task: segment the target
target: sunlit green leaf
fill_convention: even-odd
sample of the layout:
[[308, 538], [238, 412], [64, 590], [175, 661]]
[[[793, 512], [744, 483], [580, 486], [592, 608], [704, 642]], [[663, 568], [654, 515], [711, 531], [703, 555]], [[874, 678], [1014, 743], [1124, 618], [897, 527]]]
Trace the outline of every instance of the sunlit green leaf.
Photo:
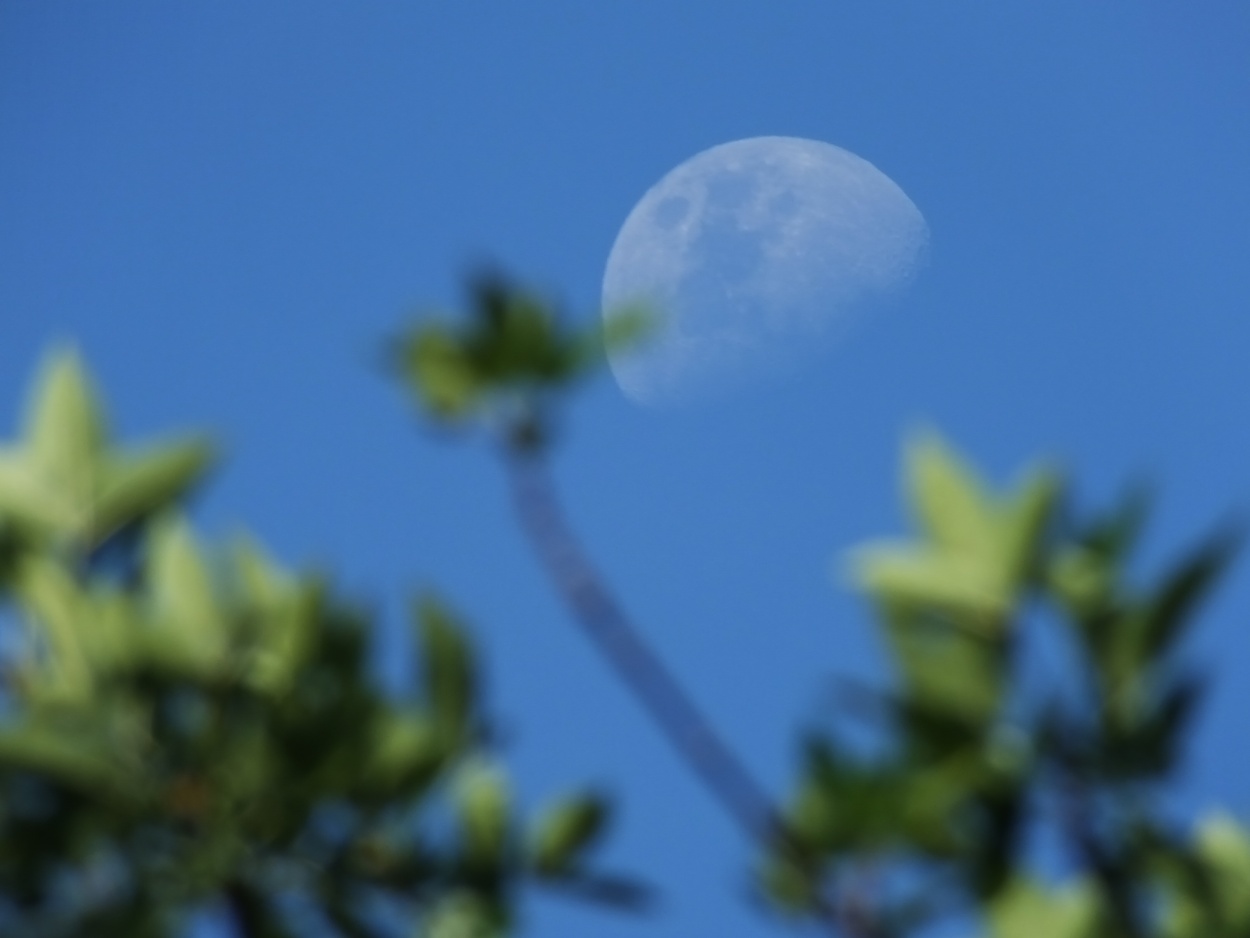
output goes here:
[[148, 575], [151, 583], [153, 625], [147, 636], [153, 653], [170, 664], [209, 675], [225, 664], [230, 642], [230, 626], [221, 607], [211, 572], [198, 544], [186, 522], [168, 517], [152, 529], [149, 542]]
[[115, 455], [104, 464], [95, 514], [96, 537], [103, 536], [139, 518], [167, 508], [199, 481], [214, 461], [214, 449], [205, 438], [193, 438], [153, 447], [142, 453]]
[[924, 432], [909, 441], [905, 460], [908, 471], [908, 487], [910, 502], [914, 506], [923, 530], [934, 545], [956, 552], [977, 553], [993, 538], [996, 524], [995, 510], [981, 482], [967, 465], [933, 432]]
[[106, 441], [104, 418], [84, 368], [76, 352], [62, 348], [54, 353], [43, 364], [26, 422], [33, 461], [73, 495], [76, 504], [85, 506], [91, 499], [97, 462]]
[[1032, 474], [1009, 499], [990, 495], [961, 460], [932, 434], [921, 436], [908, 452], [909, 491], [925, 537], [920, 542], [870, 545], [852, 554], [852, 573], [858, 586], [887, 604], [937, 607], [951, 611], [967, 628], [990, 636], [1000, 633], [1028, 576], [1058, 493], [1058, 479], [1046, 471]]

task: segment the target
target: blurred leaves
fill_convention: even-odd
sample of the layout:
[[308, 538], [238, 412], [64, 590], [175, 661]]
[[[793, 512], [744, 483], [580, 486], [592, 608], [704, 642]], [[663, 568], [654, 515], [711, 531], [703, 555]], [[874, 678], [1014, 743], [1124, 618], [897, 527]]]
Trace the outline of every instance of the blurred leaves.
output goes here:
[[596, 794], [579, 794], [562, 799], [553, 804], [535, 823], [529, 848], [531, 864], [541, 876], [555, 877], [576, 872], [586, 852], [602, 837], [610, 816], [610, 806], [604, 798]]
[[23, 442], [0, 449], [0, 509], [6, 522], [28, 536], [81, 549], [92, 549], [122, 528], [169, 505], [200, 481], [213, 461], [213, 449], [204, 437], [187, 437], [136, 450], [121, 450], [111, 445], [103, 413], [76, 353], [62, 349], [48, 358], [37, 381], [26, 418]]
[[908, 490], [923, 537], [913, 544], [869, 545], [854, 556], [855, 581], [866, 591], [888, 605], [922, 605], [960, 615], [958, 621], [972, 633], [994, 638], [1002, 629], [1030, 570], [1060, 485], [1052, 472], [1037, 470], [1010, 496], [1000, 498], [988, 493], [979, 479], [935, 434], [927, 433], [912, 440], [907, 453]]
[[[1183, 658], [1183, 640], [1235, 551], [1239, 538], [1225, 529], [1204, 540], [1143, 587], [1129, 573], [1150, 503], [1140, 489], [1089, 521], [1075, 520], [1058, 475], [1035, 469], [1011, 492], [997, 495], [950, 446], [930, 431], [912, 439], [906, 454], [906, 488], [919, 531], [912, 541], [870, 544], [852, 554], [853, 583], [873, 601], [899, 685], [855, 697], [874, 718], [875, 742], [866, 753], [841, 745], [828, 732], [812, 734], [786, 813], [788, 825], [810, 852], [805, 868], [782, 854], [766, 859], [763, 888], [781, 910], [811, 916], [830, 889], [869, 935], [910, 933], [932, 914], [927, 882], [946, 900], [982, 913], [992, 938], [1146, 938], [1150, 936], [1249, 935], [1240, 903], [1250, 887], [1244, 836], [1233, 822], [1209, 822], [1192, 848], [1175, 831], [1162, 795], [1178, 763], [1206, 682]], [[1083, 879], [1056, 889], [1033, 879], [1026, 844], [1044, 828], [1061, 843]], [[1055, 677], [1035, 668], [1036, 630], [1055, 627], [1072, 652], [1076, 673]]]
[[[445, 600], [428, 592], [411, 605], [419, 661], [404, 693], [384, 694], [369, 671], [373, 619], [338, 595], [329, 577], [287, 571], [247, 535], [219, 544], [198, 537], [185, 509], [215, 458], [206, 438], [190, 435], [131, 449], [112, 440], [101, 401], [76, 353], [63, 349], [50, 355], [37, 377], [20, 438], [0, 450], [0, 938], [179, 934], [192, 910], [216, 903], [246, 938], [303, 934], [306, 922], [347, 938], [405, 933], [436, 938], [497, 938], [517, 929], [519, 892], [531, 884], [614, 907], [639, 908], [648, 894], [636, 881], [601, 872], [592, 861], [613, 813], [606, 797], [585, 789], [528, 811], [495, 751], [478, 658], [466, 625]], [[1151, 577], [1133, 567], [1151, 500], [1138, 488], [1102, 513], [1078, 513], [1058, 473], [1038, 467], [1005, 492], [992, 487], [946, 441], [927, 431], [906, 446], [905, 488], [917, 528], [911, 539], [872, 543], [851, 554], [852, 583], [867, 596], [893, 668], [891, 683], [857, 692], [855, 734], [836, 723], [806, 731], [798, 771], [757, 864], [759, 892], [771, 909], [853, 938], [904, 938], [949, 917], [990, 938], [1250, 938], [1250, 832], [1228, 813], [1210, 813], [1191, 830], [1178, 821], [1168, 797], [1208, 681], [1185, 657], [1186, 640], [1239, 545], [1237, 533], [1221, 528]], [[493, 276], [474, 282], [466, 321], [421, 323], [394, 344], [393, 363], [406, 389], [436, 426], [492, 430], [512, 452], [530, 453], [549, 443], [561, 394], [648, 328], [649, 316], [634, 309], [593, 327], [569, 327], [550, 304]], [[1064, 873], [1057, 880], [1034, 869], [1038, 837], [1062, 847]], [[1068, 655], [1059, 674], [1038, 667], [1040, 646]]]
[[[0, 599], [6, 606], [6, 650], [0, 667], [0, 936], [166, 935], [176, 933], [190, 910], [217, 900], [248, 938], [300, 934], [293, 910], [315, 910], [342, 936], [387, 935], [377, 902], [405, 911], [414, 928], [433, 935], [502, 934], [514, 920], [512, 906], [523, 883], [550, 880], [523, 853], [518, 832], [529, 826], [498, 763], [490, 762], [476, 655], [466, 627], [445, 603], [426, 595], [415, 606], [420, 655], [417, 686], [401, 698], [382, 693], [370, 672], [368, 645], [375, 626], [337, 596], [327, 579], [284, 571], [248, 536], [220, 546], [200, 541], [182, 509], [211, 462], [212, 447], [200, 436], [131, 451], [111, 441], [97, 394], [76, 355], [63, 350], [51, 356], [38, 377], [22, 442], [0, 448]], [[511, 328], [530, 345], [521, 356], [486, 357], [506, 375], [544, 359], [533, 309], [522, 310]], [[549, 361], [538, 370], [573, 367]], [[570, 864], [579, 845], [565, 844]]]
[[535, 294], [514, 287], [497, 274], [483, 274], [471, 282], [469, 320], [457, 324], [432, 319], [417, 325], [395, 343], [393, 357], [396, 369], [426, 414], [440, 425], [461, 426], [482, 420], [501, 435], [509, 445], [524, 450], [544, 445], [550, 436], [553, 396], [602, 365], [607, 351], [634, 343], [651, 328], [652, 317], [645, 309], [622, 309], [602, 324], [597, 317], [592, 325], [576, 328], [566, 325], [555, 309]]
[[1049, 889], [1032, 882], [1022, 880], [1014, 882], [989, 908], [989, 918], [992, 938], [1036, 938], [1043, 935], [1049, 938], [1096, 938], [1102, 933], [1099, 928], [1100, 918], [1096, 891], [1087, 883], [1076, 884], [1060, 890]]

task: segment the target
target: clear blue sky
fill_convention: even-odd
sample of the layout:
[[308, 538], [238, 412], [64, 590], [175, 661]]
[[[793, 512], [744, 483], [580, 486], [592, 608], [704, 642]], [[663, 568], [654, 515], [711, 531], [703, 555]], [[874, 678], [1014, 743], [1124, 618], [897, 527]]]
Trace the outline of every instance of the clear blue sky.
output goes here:
[[[611, 780], [624, 808], [605, 860], [654, 873], [668, 894], [657, 920], [636, 922], [540, 898], [530, 905], [528, 935], [671, 938], [771, 933], [739, 898], [749, 852], [568, 624], [511, 523], [498, 469], [481, 449], [447, 447], [416, 428], [395, 392], [370, 367], [378, 343], [417, 308], [454, 302], [467, 265], [485, 256], [561, 293], [579, 315], [594, 315], [606, 253], [631, 206], [665, 172], [706, 146], [762, 133], [816, 137], [863, 155], [898, 182], [928, 218], [932, 261], [907, 302], [890, 315], [863, 323], [829, 359], [783, 383], [717, 404], [667, 415], [632, 407], [605, 378], [571, 412], [558, 470], [586, 538], [650, 636], [770, 785], [792, 778], [794, 729], [818, 713], [832, 674], [879, 675], [882, 664], [863, 605], [832, 576], [834, 558], [856, 541], [901, 530], [896, 463], [902, 431], [932, 421], [1001, 481], [1042, 452], [1069, 464], [1086, 503], [1108, 498], [1127, 477], [1146, 472], [1163, 488], [1146, 566], [1250, 500], [1250, 324], [1250, 7], [1242, 2], [788, 2], [392, 2], [79, 2], [0, 0], [0, 419], [7, 430], [40, 352], [58, 336], [78, 341], [110, 395], [119, 428], [136, 435], [197, 424], [219, 431], [231, 457], [200, 504], [203, 526], [220, 533], [245, 520], [288, 561], [329, 563], [398, 630], [402, 596], [423, 583], [438, 586], [473, 619], [491, 667], [493, 703], [511, 728], [510, 758], [527, 798], [582, 780]], [[1250, 558], [1245, 558], [1208, 611], [1194, 651], [1219, 680], [1203, 720], [1188, 790], [1250, 814], [1250, 763], [1239, 757], [1250, 705]], [[389, 675], [405, 664], [394, 636], [383, 645]]]

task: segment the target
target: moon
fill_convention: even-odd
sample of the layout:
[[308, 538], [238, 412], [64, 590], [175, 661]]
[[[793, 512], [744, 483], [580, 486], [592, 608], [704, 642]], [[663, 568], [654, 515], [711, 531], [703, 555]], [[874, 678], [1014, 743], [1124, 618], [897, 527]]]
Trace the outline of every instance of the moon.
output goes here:
[[734, 141], [707, 149], [673, 169], [644, 195], [627, 217], [610, 252], [602, 286], [603, 316], [640, 304], [660, 315], [658, 324], [639, 347], [610, 351], [610, 366], [623, 393], [641, 405], [667, 405], [715, 398], [802, 363], [830, 344], [852, 319], [900, 292], [912, 279], [926, 252], [929, 231], [922, 214], [898, 185], [869, 162], [833, 144], [795, 137], [767, 136]]

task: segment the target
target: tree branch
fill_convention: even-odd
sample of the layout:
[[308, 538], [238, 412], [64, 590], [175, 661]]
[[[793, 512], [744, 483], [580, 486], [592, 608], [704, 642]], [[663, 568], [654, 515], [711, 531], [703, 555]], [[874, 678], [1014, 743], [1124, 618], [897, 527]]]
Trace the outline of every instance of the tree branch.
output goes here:
[[[802, 867], [810, 868], [812, 857], [773, 808], [770, 798], [637, 630], [592, 564], [566, 521], [542, 455], [510, 449], [505, 454], [516, 508], [522, 527], [574, 619], [642, 705], [683, 760], [748, 837], [767, 850], [777, 848]], [[861, 920], [862, 910], [843, 915], [825, 900], [819, 900], [818, 914], [832, 927], [839, 927], [852, 938], [867, 938], [873, 931]]]

